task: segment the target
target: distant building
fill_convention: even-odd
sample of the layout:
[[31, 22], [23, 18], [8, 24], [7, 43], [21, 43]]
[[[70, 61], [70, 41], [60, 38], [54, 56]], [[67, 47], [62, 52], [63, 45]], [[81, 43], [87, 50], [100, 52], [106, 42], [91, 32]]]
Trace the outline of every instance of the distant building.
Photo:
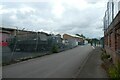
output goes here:
[[50, 34], [48, 40], [50, 45], [53, 46], [61, 46], [62, 42], [62, 39], [60, 34], [58, 35], [51, 34], [51, 36]]
[[65, 46], [69, 45], [69, 43], [67, 39], [63, 39], [62, 42]]
[[38, 32], [39, 37], [41, 41], [47, 41], [48, 39], [49, 34], [48, 34], [44, 32]]
[[70, 44], [72, 45], [70, 46], [76, 46], [84, 43], [82, 42], [84, 41], [83, 38], [78, 37], [74, 35], [72, 35], [64, 34], [63, 37], [63, 39], [67, 40], [69, 43]]
[[[18, 50], [27, 51], [31, 51], [29, 50], [33, 51], [31, 50], [35, 51], [36, 50], [37, 52], [38, 49], [38, 51], [42, 49], [40, 48], [44, 49], [42, 48], [47, 48], [48, 46], [48, 42], [49, 34], [48, 34], [44, 32], [36, 32], [30, 31], [20, 30], [9, 28], [1, 28], [2, 35], [1, 33], [2, 37], [2, 42], [5, 41], [7, 41], [9, 45], [8, 47], [11, 49], [12, 52], [15, 46], [16, 45], [17, 45], [15, 51]], [[37, 47], [37, 50], [36, 49]]]
[[85, 39], [84, 44], [88, 44], [88, 41], [86, 40]]

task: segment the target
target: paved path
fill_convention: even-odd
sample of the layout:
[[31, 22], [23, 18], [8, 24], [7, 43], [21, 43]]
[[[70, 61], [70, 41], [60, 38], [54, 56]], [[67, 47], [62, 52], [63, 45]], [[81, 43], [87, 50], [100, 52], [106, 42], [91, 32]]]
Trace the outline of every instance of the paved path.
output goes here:
[[88, 55], [93, 49], [91, 46], [79, 46], [73, 49], [62, 52], [55, 54], [44, 56], [39, 58], [33, 59], [26, 61], [15, 64], [10, 65], [6, 66], [3, 67], [3, 78], [70, 78], [74, 77], [74, 76], [77, 72], [79, 68], [80, 67], [82, 62], [85, 60]]
[[90, 53], [91, 55], [90, 56], [84, 65], [79, 72], [78, 78], [108, 78], [106, 73], [104, 69], [102, 69], [101, 64], [102, 62], [100, 58], [101, 52], [102, 54], [101, 48], [97, 47], [91, 52]]

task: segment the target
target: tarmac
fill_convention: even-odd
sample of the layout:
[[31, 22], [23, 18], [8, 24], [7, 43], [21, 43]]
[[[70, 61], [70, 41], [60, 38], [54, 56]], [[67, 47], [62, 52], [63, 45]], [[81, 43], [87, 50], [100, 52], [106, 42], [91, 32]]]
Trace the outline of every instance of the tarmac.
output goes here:
[[102, 52], [101, 48], [99, 47], [95, 47], [95, 48], [90, 54], [90, 55], [84, 63], [85, 64], [81, 67], [77, 76], [77, 78], [108, 78], [108, 77], [106, 72], [101, 66], [102, 61], [100, 56]]

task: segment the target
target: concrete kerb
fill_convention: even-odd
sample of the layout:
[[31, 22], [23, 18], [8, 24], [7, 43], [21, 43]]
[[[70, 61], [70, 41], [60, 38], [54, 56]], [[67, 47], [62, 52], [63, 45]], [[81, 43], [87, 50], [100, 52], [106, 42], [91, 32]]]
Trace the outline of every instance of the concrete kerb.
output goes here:
[[74, 78], [71, 80], [76, 80], [74, 79], [78, 78], [79, 75], [81, 70], [82, 70], [84, 66], [88, 60], [90, 56], [91, 56], [94, 49], [95, 49], [92, 45], [93, 49], [90, 53], [91, 54], [87, 54], [89, 55], [82, 61], [81, 66], [80, 66], [78, 71], [76, 73], [72, 78]]

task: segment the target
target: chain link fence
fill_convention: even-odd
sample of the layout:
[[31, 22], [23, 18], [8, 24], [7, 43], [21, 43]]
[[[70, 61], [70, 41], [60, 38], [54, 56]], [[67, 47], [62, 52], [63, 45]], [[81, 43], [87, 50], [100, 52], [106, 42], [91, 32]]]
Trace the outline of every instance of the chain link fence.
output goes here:
[[62, 41], [61, 37], [57, 37], [55, 36], [49, 35], [38, 33], [30, 33], [32, 34], [25, 33], [27, 34], [20, 35], [12, 36], [7, 39], [8, 45], [9, 46], [3, 46], [2, 49], [2, 62], [5, 63], [10, 63], [11, 61], [15, 61], [26, 58], [30, 58], [44, 55], [53, 53], [52, 51], [54, 46], [57, 46], [57, 52], [59, 52], [70, 49], [71, 48], [75, 47], [74, 45], [70, 45], [73, 43], [69, 43], [68, 45], [63, 44]]

